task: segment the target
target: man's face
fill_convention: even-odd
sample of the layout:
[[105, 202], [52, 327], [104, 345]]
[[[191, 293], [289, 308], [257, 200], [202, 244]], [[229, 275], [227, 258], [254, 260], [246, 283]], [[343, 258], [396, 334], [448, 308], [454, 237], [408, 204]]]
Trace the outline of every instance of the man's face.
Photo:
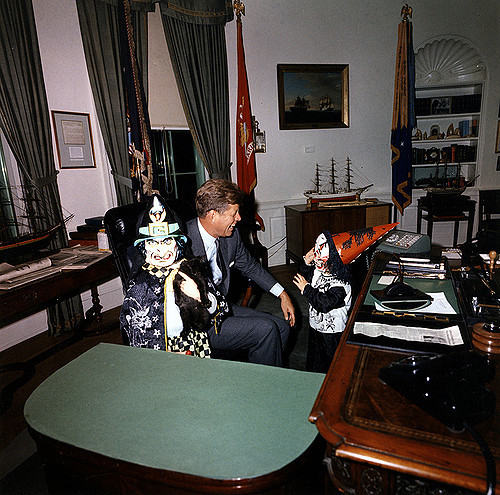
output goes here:
[[241, 219], [239, 212], [239, 205], [228, 205], [227, 209], [221, 214], [213, 210], [213, 214], [212, 223], [215, 234], [215, 237], [229, 237], [231, 236], [236, 225]]
[[325, 236], [322, 233], [317, 239], [315, 244], [314, 253], [314, 263], [319, 271], [323, 271], [327, 269], [327, 264], [329, 257], [329, 245]]
[[160, 267], [167, 267], [176, 261], [178, 247], [176, 241], [172, 238], [160, 238], [158, 239], [149, 239], [145, 241], [145, 261], [152, 265]]

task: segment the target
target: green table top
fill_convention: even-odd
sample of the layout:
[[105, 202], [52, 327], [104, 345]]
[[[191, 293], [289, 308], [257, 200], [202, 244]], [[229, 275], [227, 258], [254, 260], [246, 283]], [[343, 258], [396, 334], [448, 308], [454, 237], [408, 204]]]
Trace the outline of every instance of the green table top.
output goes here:
[[325, 375], [253, 364], [200, 358], [158, 351], [111, 344], [99, 344], [53, 374], [36, 389], [26, 402], [24, 412], [28, 425], [38, 433], [73, 446], [117, 459], [155, 468], [217, 479], [252, 478], [271, 473], [282, 468], [296, 459], [310, 446], [317, 434], [316, 427], [307, 420]]

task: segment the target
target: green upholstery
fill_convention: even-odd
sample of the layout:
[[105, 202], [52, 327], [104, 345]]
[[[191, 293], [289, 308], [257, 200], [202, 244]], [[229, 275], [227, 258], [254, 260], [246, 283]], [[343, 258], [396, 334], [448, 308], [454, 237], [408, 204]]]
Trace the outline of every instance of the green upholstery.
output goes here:
[[307, 420], [324, 378], [321, 374], [236, 362], [208, 359], [111, 344], [99, 344], [56, 372], [38, 387], [26, 402], [24, 413], [29, 426], [41, 434], [71, 445], [117, 459], [151, 467], [217, 479], [250, 478], [268, 474], [285, 466], [297, 458], [310, 446], [317, 434], [316, 427]]

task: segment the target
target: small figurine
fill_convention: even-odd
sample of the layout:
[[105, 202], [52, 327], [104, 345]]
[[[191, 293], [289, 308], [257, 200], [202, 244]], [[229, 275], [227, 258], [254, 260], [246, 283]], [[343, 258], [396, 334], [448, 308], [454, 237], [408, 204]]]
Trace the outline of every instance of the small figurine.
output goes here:
[[186, 240], [173, 213], [158, 196], [153, 196], [149, 213], [138, 230], [138, 237], [134, 244], [141, 254], [140, 260], [132, 270], [120, 317], [122, 333], [127, 334], [130, 346], [143, 347], [191, 354], [201, 357], [211, 357], [207, 331], [213, 323], [217, 328], [229, 313], [229, 307], [223, 296], [213, 285], [204, 262], [199, 258], [185, 259]]

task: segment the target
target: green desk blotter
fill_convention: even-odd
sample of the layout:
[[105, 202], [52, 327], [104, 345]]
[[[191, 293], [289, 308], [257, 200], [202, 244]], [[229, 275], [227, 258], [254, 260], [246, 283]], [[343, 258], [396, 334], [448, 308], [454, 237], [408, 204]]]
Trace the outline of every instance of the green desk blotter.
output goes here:
[[76, 447], [116, 459], [151, 467], [217, 479], [251, 478], [274, 472], [295, 460], [310, 446], [317, 434], [316, 427], [308, 421], [308, 416], [324, 378], [322, 374], [244, 363], [200, 358], [145, 349], [103, 343], [96, 346], [56, 372], [39, 386], [27, 400], [24, 413], [29, 426], [41, 434]]

